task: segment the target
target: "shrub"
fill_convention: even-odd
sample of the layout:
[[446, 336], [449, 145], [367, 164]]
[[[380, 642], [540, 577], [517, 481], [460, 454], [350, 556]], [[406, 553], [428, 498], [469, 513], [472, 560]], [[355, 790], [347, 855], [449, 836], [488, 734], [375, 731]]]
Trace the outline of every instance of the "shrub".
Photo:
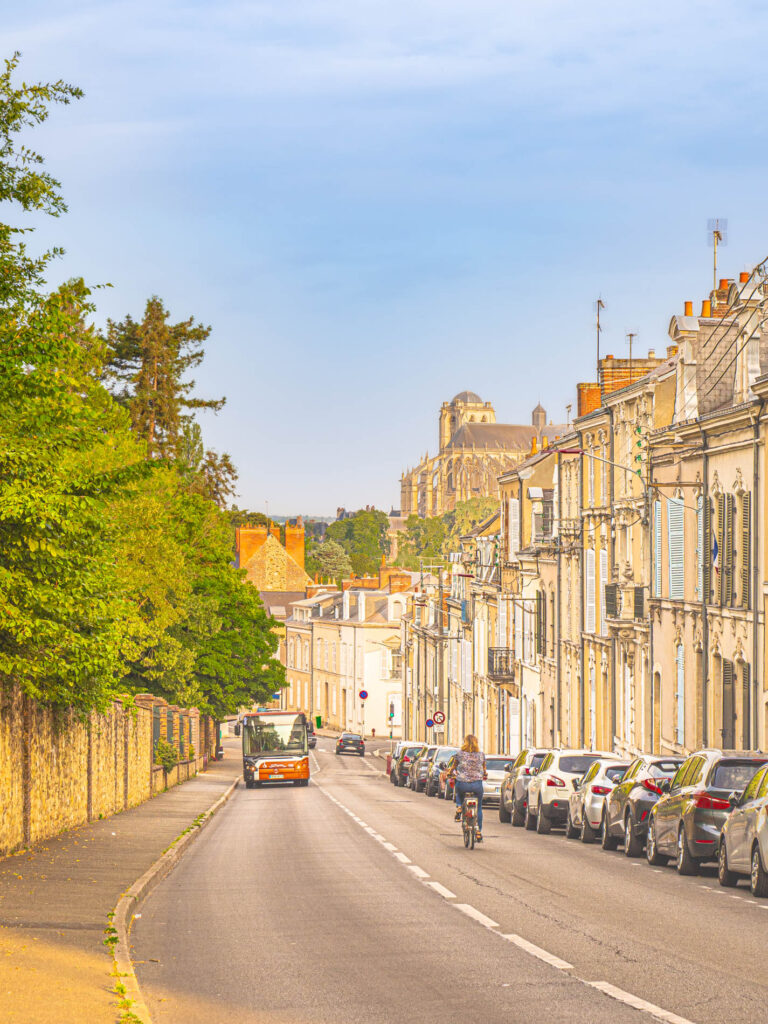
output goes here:
[[160, 738], [157, 744], [154, 757], [155, 763], [160, 764], [166, 772], [170, 771], [178, 762], [178, 752], [176, 747], [162, 738]]

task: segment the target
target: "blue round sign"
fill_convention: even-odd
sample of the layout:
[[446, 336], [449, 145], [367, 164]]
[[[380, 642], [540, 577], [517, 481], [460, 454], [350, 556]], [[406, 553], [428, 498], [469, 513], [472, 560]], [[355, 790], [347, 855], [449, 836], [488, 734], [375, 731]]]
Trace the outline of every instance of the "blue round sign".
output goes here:
[[426, 724], [427, 728], [431, 728], [434, 726], [434, 722], [432, 718], [428, 719], [427, 718]]
[[368, 697], [368, 692], [365, 690], [361, 690], [359, 693], [359, 698], [362, 700], [366, 700]]

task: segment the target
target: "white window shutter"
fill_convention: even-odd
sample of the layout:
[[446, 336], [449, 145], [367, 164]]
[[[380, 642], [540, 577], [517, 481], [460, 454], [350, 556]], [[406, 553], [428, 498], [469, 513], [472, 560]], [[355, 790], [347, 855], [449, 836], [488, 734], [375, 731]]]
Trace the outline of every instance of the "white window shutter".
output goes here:
[[668, 535], [669, 567], [669, 595], [671, 599], [680, 600], [684, 599], [684, 540], [683, 501], [676, 499], [669, 499], [667, 509]]
[[696, 553], [697, 575], [697, 597], [701, 601], [704, 590], [704, 516], [703, 499], [700, 495], [697, 501], [697, 509], [696, 513], [697, 523], [697, 548]]
[[595, 629], [596, 608], [595, 603], [595, 586], [596, 582], [595, 569], [595, 554], [594, 549], [587, 549], [586, 554], [586, 566], [585, 581], [586, 593], [585, 597], [586, 615], [585, 628], [587, 632], [594, 633]]
[[605, 624], [605, 587], [607, 582], [608, 562], [608, 554], [606, 548], [601, 548], [599, 556], [599, 585], [600, 615], [600, 635], [606, 635]]
[[522, 607], [518, 604], [514, 604], [515, 630], [515, 657], [519, 660], [523, 661], [523, 618]]
[[685, 687], [684, 664], [684, 645], [678, 644], [676, 652], [676, 666], [677, 672], [676, 687], [677, 709], [676, 739], [677, 743], [682, 745], [684, 741], [685, 713]]
[[509, 560], [516, 560], [520, 545], [519, 499], [515, 498], [509, 498]]
[[661, 552], [662, 533], [661, 524], [661, 502], [658, 498], [654, 503], [654, 549], [653, 553], [654, 575], [654, 591], [656, 597], [661, 597], [662, 585]]

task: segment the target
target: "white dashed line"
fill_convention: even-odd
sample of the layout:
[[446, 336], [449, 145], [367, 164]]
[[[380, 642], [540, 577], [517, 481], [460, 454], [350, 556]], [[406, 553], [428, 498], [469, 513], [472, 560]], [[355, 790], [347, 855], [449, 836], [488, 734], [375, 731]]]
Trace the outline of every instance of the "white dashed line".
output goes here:
[[499, 927], [498, 923], [494, 921], [490, 918], [483, 914], [473, 906], [466, 904], [452, 904], [455, 908], [484, 926], [490, 929]]
[[456, 895], [438, 882], [434, 881], [426, 882], [426, 885], [431, 888], [440, 895], [446, 899], [455, 899]]
[[389, 842], [385, 842], [387, 843], [383, 843], [385, 849], [386, 849], [390, 852], [395, 852], [397, 849], [396, 845]]
[[505, 934], [501, 937], [512, 943], [518, 947], [548, 964], [560, 970], [572, 970], [574, 966], [543, 949], [526, 940], [520, 936], [515, 934]]
[[689, 1020], [657, 1006], [632, 994], [628, 993], [605, 981], [586, 982], [586, 984], [602, 992], [607, 995], [632, 1007], [647, 1013], [668, 1024], [693, 1024]]
[[422, 880], [427, 879], [430, 877], [428, 873], [424, 871], [421, 867], [411, 864], [406, 866], [406, 869], [410, 871], [417, 877]]
[[399, 860], [402, 864], [410, 864], [411, 860], [403, 853], [398, 851], [393, 854], [395, 858]]

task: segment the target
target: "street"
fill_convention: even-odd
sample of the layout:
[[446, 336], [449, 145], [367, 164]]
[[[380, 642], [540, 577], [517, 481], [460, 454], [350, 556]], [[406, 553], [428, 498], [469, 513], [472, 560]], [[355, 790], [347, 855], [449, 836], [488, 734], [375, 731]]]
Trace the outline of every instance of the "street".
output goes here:
[[278, 787], [239, 791], [172, 873], [147, 899], [132, 932], [138, 977], [158, 1024], [213, 1022], [363, 1022], [545, 1021], [638, 1022], [655, 1019], [700, 1024], [743, 1024], [765, 1020], [764, 905], [745, 890], [720, 890], [712, 867], [691, 879], [591, 846], [500, 825], [495, 807], [486, 810], [485, 845], [467, 852], [448, 803], [392, 787], [383, 775], [381, 758], [335, 757], [332, 740], [319, 740], [310, 788]]

